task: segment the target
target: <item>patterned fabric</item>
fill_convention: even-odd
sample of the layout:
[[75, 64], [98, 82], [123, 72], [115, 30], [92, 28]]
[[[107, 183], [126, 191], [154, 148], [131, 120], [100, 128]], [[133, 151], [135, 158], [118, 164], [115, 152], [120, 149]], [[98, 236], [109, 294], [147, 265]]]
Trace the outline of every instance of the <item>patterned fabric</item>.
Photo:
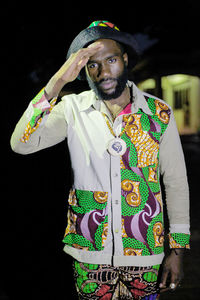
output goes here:
[[34, 98], [32, 101], [32, 107], [33, 113], [32, 111], [32, 116], [29, 123], [28, 123], [23, 135], [20, 140], [21, 142], [26, 143], [29, 139], [31, 135], [39, 126], [44, 116], [49, 114], [53, 108], [55, 104], [57, 99], [55, 97], [50, 103], [46, 100], [44, 88], [34, 97]]
[[[124, 256], [149, 256], [163, 253], [164, 249], [164, 235], [163, 212], [159, 175], [159, 147], [160, 139], [167, 128], [170, 119], [171, 111], [166, 104], [153, 98], [145, 97], [152, 114], [148, 115], [139, 109], [137, 113], [130, 115], [123, 115], [122, 131], [125, 130], [121, 137], [126, 143], [127, 149], [125, 153], [121, 158], [121, 234], [123, 246], [123, 252]], [[74, 189], [70, 191], [69, 201], [68, 224], [63, 242], [72, 247], [89, 251], [100, 251], [104, 249], [108, 231], [108, 218], [107, 207], [108, 193], [101, 191], [86, 191]], [[182, 233], [171, 234], [170, 241], [171, 248], [189, 247], [189, 236]]]
[[104, 246], [107, 236], [108, 227], [107, 204], [108, 193], [102, 192], [97, 192], [77, 190], [71, 189], [69, 197], [69, 202], [70, 208], [68, 212], [68, 225], [66, 229], [65, 236], [63, 242], [71, 246], [79, 249], [83, 249], [88, 251], [92, 251], [96, 250], [98, 251], [103, 250]]
[[119, 31], [119, 28], [115, 25], [112, 23], [108, 21], [95, 21], [91, 23], [88, 27], [89, 28], [97, 26], [108, 27], [112, 28]]
[[[154, 116], [148, 116], [141, 110], [132, 116], [132, 120], [129, 125], [126, 131], [121, 138], [126, 142], [127, 150], [121, 159], [121, 163], [122, 213], [122, 235], [124, 251], [124, 255], [142, 255], [159, 254], [163, 252], [164, 233], [162, 204], [161, 203], [161, 195], [159, 179], [159, 139], [166, 129], [170, 118], [170, 110], [165, 104], [151, 98], [146, 98], [149, 106]], [[123, 128], [126, 126], [127, 120], [126, 114], [123, 118]]]
[[158, 294], [157, 281], [158, 273], [160, 265], [156, 265], [151, 267], [113, 267], [109, 265], [105, 265], [91, 264], [81, 263], [75, 260], [74, 263], [74, 276], [76, 288], [80, 299], [85, 299], [106, 300], [113, 299], [111, 300], [120, 299], [136, 299], [153, 300], [158, 299], [159, 295]]
[[170, 234], [169, 235], [169, 244], [171, 249], [174, 248], [183, 248], [190, 249], [190, 245], [189, 244], [190, 240], [190, 236], [189, 234], [179, 233], [172, 233]]

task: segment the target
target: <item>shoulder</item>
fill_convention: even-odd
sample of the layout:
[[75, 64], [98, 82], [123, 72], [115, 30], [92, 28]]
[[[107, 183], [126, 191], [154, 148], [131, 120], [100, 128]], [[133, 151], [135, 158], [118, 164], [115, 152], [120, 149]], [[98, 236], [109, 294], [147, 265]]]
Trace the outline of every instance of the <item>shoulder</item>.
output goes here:
[[171, 111], [172, 111], [172, 108], [171, 107], [165, 100], [161, 99], [154, 95], [152, 95], [148, 93], [142, 91], [142, 93], [147, 102], [154, 102], [154, 104], [159, 106], [163, 108], [163, 109], [167, 109]]
[[149, 107], [149, 108], [155, 117], [162, 127], [167, 127], [167, 125], [169, 124], [173, 111], [172, 113], [172, 109], [169, 104], [165, 103], [167, 102], [153, 95], [149, 94], [145, 92], [142, 92], [145, 99], [146, 100]]
[[172, 110], [172, 109], [169, 104], [167, 104], [164, 100], [159, 98], [156, 96], [145, 92], [138, 88], [132, 81], [128, 81], [128, 85], [131, 89], [132, 87], [133, 95], [133, 96], [138, 95], [140, 99], [143, 99], [142, 102], [145, 103], [145, 100], [149, 108], [152, 112], [154, 115], [156, 108], [156, 107], [161, 109], [164, 110], [168, 110], [170, 113]]

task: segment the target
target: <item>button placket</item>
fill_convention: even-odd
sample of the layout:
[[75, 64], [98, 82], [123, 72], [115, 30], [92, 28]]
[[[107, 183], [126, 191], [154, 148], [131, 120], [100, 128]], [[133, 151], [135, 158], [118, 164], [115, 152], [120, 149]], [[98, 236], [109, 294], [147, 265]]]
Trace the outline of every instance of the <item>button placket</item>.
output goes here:
[[112, 194], [112, 225], [114, 244], [114, 251], [115, 255], [121, 255], [123, 251], [122, 239], [121, 234], [121, 200], [120, 202], [121, 196], [121, 186], [120, 165], [120, 157], [116, 157], [112, 156], [111, 159], [111, 174]]

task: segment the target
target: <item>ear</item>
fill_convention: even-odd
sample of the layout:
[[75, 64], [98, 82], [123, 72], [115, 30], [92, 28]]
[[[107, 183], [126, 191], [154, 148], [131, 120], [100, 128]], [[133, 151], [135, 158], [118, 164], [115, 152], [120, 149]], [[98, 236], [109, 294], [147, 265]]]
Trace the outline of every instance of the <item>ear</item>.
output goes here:
[[128, 55], [129, 54], [125, 53], [123, 55], [124, 62], [127, 68], [128, 64]]

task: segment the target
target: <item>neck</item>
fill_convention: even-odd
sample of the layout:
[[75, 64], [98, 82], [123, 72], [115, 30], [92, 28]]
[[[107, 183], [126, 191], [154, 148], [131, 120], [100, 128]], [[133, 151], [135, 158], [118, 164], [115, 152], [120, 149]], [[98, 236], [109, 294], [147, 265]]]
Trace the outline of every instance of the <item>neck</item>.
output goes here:
[[126, 85], [126, 87], [122, 93], [121, 96], [115, 99], [107, 100], [104, 101], [105, 104], [111, 113], [114, 119], [125, 107], [126, 107], [129, 102], [130, 104], [130, 92], [128, 87]]

